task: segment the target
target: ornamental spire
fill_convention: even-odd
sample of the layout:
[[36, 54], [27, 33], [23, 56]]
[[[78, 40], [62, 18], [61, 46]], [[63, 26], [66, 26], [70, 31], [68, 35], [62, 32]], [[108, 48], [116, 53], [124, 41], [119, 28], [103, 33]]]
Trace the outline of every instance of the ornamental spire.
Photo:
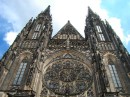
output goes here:
[[92, 14], [90, 15], [95, 14], [89, 6], [88, 7], [88, 15], [90, 14]]
[[43, 13], [46, 14], [50, 14], [50, 4], [45, 10]]
[[41, 17], [46, 15], [50, 16], [50, 4], [45, 10], [38, 15], [38, 17]]

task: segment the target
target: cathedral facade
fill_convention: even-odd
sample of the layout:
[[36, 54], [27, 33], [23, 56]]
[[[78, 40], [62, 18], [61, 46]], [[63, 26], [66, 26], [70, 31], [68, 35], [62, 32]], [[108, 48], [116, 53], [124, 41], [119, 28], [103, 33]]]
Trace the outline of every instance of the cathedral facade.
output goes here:
[[59, 30], [57, 34], [52, 37], [53, 28], [52, 25], [52, 18], [50, 14], [50, 6], [49, 6], [35, 18], [37, 19], [31, 19], [17, 36], [15, 40], [6, 53], [5, 53], [0, 61], [0, 97], [130, 97], [130, 56], [128, 52], [122, 43], [120, 39], [116, 34], [107, 21], [102, 21], [101, 18], [88, 7], [88, 14], [85, 21], [86, 23], [84, 31], [86, 37], [83, 37], [69, 21]]

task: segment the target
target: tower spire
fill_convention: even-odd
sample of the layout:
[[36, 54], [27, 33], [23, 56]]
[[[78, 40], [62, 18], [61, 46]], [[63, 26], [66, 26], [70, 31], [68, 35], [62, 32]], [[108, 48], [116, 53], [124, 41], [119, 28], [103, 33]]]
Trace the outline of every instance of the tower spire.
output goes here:
[[93, 11], [88, 5], [88, 18], [89, 16], [92, 17], [92, 16], [98, 19], [100, 19], [100, 17], [98, 16], [99, 15], [94, 12]]
[[46, 9], [39, 14], [38, 17], [42, 17], [40, 16], [46, 15], [50, 16], [50, 4]]
[[88, 7], [88, 15], [91, 14], [95, 14], [89, 6]]
[[50, 4], [45, 10], [43, 13], [46, 14], [50, 14]]
[[[50, 13], [51, 9], [49, 4], [49, 6], [36, 17], [38, 18], [30, 19], [29, 21], [23, 29], [19, 34], [13, 43], [4, 55], [0, 61], [0, 97], [53, 97], [60, 97], [80, 97], [126, 97], [130, 97], [130, 55], [117, 35], [114, 31], [109, 23], [103, 21], [98, 15], [95, 11], [88, 7], [88, 16], [86, 17], [85, 34], [85, 39], [69, 21], [60, 29], [56, 35], [52, 37], [52, 30], [53, 32], [52, 21], [52, 17]], [[53, 29], [57, 29], [58, 28], [57, 27]]]

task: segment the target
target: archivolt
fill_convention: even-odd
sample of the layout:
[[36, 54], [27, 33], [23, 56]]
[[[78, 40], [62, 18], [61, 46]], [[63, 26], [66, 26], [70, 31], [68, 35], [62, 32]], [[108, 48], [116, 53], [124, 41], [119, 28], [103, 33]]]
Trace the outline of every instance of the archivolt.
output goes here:
[[27, 59], [32, 59], [33, 57], [33, 56], [32, 52], [31, 52], [27, 50], [22, 52], [21, 52], [17, 58], [20, 60], [22, 60], [26, 58]]
[[104, 64], [109, 64], [109, 60], [111, 60], [113, 63], [118, 64], [120, 63], [120, 61], [117, 57], [117, 56], [112, 53], [109, 52], [103, 55], [103, 60]]
[[[48, 66], [51, 62], [51, 61], [55, 59], [56, 57], [64, 55], [67, 53], [74, 55], [81, 58], [83, 60], [76, 60], [78, 63], [78, 61], [83, 64], [85, 64], [87, 68], [91, 69], [92, 68], [91, 65], [92, 67], [90, 60], [87, 59], [85, 55], [78, 51], [74, 50], [61, 50], [63, 51], [59, 51], [52, 54], [51, 56], [47, 57], [43, 64], [44, 64], [44, 68], [43, 66], [44, 70], [43, 72], [45, 72], [46, 68], [50, 66]], [[72, 60], [74, 60], [73, 58]]]

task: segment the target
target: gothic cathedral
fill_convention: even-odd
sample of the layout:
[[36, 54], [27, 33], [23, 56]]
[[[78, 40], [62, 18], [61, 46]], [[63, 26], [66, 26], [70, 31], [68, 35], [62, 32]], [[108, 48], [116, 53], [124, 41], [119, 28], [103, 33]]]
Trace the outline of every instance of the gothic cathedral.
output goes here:
[[5, 53], [0, 61], [0, 97], [130, 97], [130, 55], [126, 49], [123, 45], [120, 39], [116, 34], [107, 21], [102, 21], [101, 18], [88, 7], [88, 14], [85, 21], [86, 23], [84, 31], [86, 37], [83, 37], [69, 21], [59, 30], [57, 34], [52, 37], [53, 28], [52, 25], [52, 18], [50, 14], [50, 5], [45, 10], [38, 15], [35, 19], [31, 19], [17, 36], [15, 40], [6, 53]]

